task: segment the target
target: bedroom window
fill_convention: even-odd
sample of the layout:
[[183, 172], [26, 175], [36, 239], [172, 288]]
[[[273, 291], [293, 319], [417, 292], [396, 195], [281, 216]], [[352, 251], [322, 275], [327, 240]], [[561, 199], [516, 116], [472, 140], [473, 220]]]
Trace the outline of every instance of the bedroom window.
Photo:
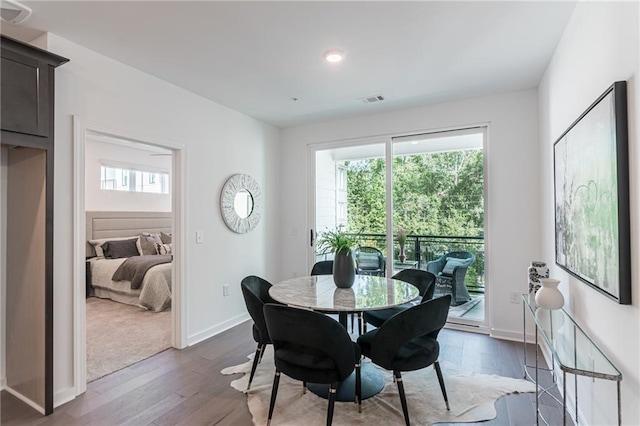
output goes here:
[[106, 165], [101, 165], [101, 190], [109, 190], [150, 193], [163, 194], [169, 194], [169, 174], [165, 172], [161, 172], [138, 169], [128, 168]]

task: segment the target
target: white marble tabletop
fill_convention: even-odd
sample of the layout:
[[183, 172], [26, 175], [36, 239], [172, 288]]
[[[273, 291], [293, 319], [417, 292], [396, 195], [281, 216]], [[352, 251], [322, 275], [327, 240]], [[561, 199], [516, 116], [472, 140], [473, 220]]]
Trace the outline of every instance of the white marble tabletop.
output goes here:
[[348, 289], [337, 288], [334, 283], [332, 275], [317, 275], [319, 276], [299, 277], [280, 282], [270, 288], [269, 293], [272, 298], [280, 303], [307, 308], [319, 311], [340, 312], [357, 312], [371, 310], [382, 309], [405, 303], [414, 299], [418, 296], [418, 289], [414, 286], [403, 281], [382, 277], [361, 275], [357, 275], [353, 287]]

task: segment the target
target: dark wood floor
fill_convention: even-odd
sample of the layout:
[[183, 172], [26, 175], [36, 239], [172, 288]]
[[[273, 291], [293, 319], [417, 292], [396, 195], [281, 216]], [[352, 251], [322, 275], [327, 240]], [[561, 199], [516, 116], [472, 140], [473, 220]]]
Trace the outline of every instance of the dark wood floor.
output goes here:
[[[233, 389], [228, 384], [238, 376], [224, 376], [219, 373], [223, 368], [246, 361], [246, 356], [256, 348], [251, 336], [251, 322], [246, 322], [230, 330], [184, 350], [169, 350], [88, 384], [87, 392], [74, 400], [57, 408], [51, 416], [44, 417], [5, 391], [1, 395], [1, 425], [157, 425], [252, 425], [252, 418], [247, 407], [245, 395]], [[439, 338], [441, 345], [441, 360], [463, 365], [481, 373], [522, 378], [522, 344], [494, 339], [487, 336], [444, 329]], [[496, 404], [498, 417], [481, 425], [535, 425], [534, 393], [504, 396]], [[561, 424], [561, 410], [543, 397], [542, 410], [550, 424]], [[528, 359], [533, 359], [535, 353], [533, 345], [527, 345]]]

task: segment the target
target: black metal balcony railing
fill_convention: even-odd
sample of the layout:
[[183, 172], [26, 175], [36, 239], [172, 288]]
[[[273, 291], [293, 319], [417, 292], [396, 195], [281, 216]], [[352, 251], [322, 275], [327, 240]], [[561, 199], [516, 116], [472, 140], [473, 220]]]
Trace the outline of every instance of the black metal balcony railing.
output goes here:
[[[476, 258], [475, 262], [468, 268], [465, 280], [465, 284], [470, 292], [479, 293], [484, 293], [485, 284], [484, 273], [485, 269], [484, 248], [484, 236], [452, 236], [418, 235], [407, 235], [405, 247], [406, 262], [417, 262], [417, 268], [425, 270], [427, 262], [434, 260], [449, 252], [456, 251], [468, 251], [474, 254]], [[397, 261], [399, 249], [395, 243], [393, 256], [388, 256], [386, 252], [386, 234], [362, 233], [353, 235], [357, 239], [360, 246], [369, 246], [378, 248], [386, 257], [388, 267], [392, 264], [389, 260], [390, 257]]]

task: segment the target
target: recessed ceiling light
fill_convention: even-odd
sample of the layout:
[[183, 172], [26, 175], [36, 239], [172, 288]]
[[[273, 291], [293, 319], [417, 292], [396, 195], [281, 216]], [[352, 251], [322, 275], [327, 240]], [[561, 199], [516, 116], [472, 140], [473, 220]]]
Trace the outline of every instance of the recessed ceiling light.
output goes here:
[[31, 9], [13, 0], [2, 0], [0, 3], [0, 19], [4, 22], [15, 24], [19, 24], [26, 20], [32, 13]]
[[344, 52], [339, 50], [331, 50], [324, 53], [324, 59], [331, 63], [335, 63], [339, 62], [343, 60], [345, 56]]

